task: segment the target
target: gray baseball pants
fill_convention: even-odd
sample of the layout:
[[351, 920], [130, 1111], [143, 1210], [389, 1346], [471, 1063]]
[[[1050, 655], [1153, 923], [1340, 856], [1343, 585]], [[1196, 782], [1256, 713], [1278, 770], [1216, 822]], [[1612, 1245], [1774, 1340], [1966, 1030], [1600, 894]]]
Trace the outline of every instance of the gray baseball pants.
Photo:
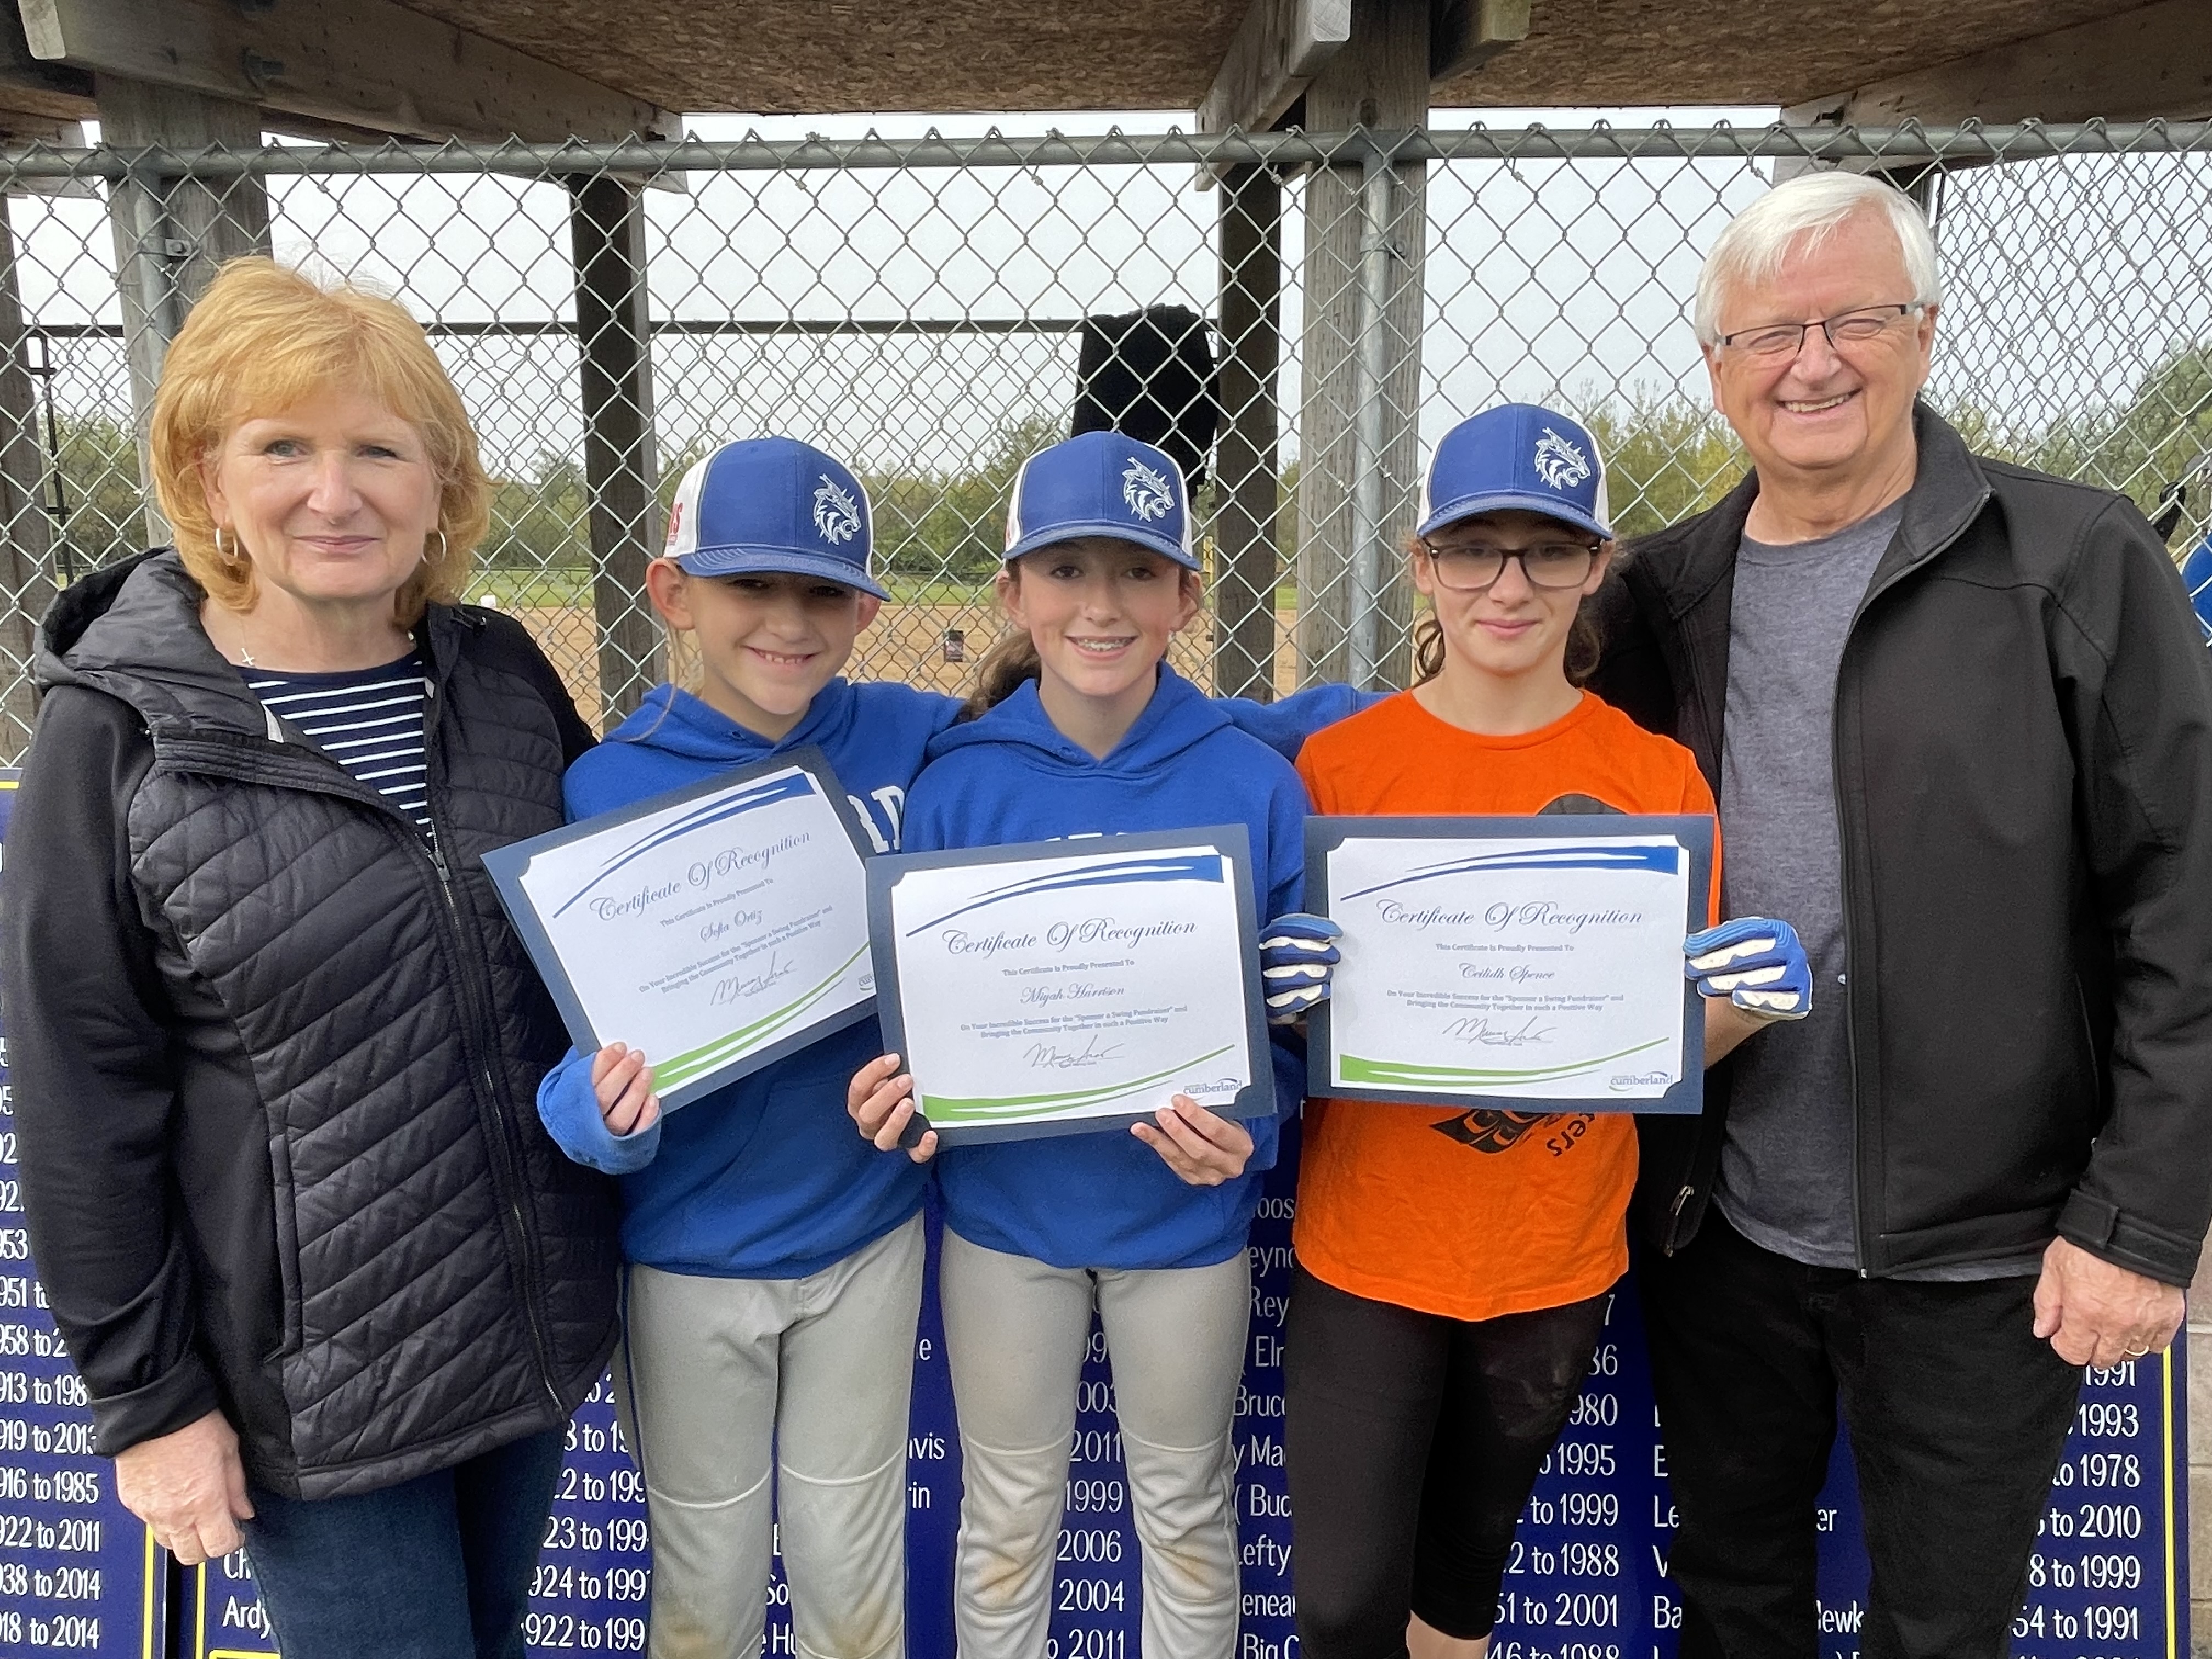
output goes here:
[[648, 1648], [652, 1659], [749, 1659], [761, 1652], [777, 1522], [791, 1600], [793, 1646], [805, 1659], [901, 1659], [904, 1650], [906, 1466], [909, 1401], [924, 1261], [923, 1221], [919, 1216], [852, 1255], [800, 1279], [742, 1279], [671, 1273], [637, 1265], [629, 1271], [623, 1341], [613, 1362], [619, 1413], [646, 1486], [654, 1563]]
[[1061, 1269], [971, 1243], [946, 1231], [940, 1267], [940, 1291], [963, 1460], [963, 1487], [957, 1551], [955, 1614], [960, 1659], [1043, 1659], [1052, 1607], [1054, 1570], [1076, 1418], [1077, 1389], [1096, 1305], [1112, 1363], [1127, 1479], [1143, 1562], [1142, 1659], [1233, 1659], [1238, 1623], [1239, 1578], [1231, 1434], [1249, 1317], [1249, 1260], [1244, 1253], [1206, 1267], [1141, 1271]]

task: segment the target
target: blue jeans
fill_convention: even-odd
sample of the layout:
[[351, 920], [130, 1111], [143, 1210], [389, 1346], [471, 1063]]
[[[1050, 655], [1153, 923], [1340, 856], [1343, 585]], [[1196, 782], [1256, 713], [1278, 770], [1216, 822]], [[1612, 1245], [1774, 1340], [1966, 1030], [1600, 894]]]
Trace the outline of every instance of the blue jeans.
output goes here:
[[306, 1501], [252, 1488], [255, 1517], [243, 1524], [248, 1556], [275, 1641], [287, 1659], [353, 1659], [368, 1653], [386, 1659], [523, 1659], [522, 1618], [564, 1453], [565, 1431], [556, 1430], [520, 1440], [453, 1468], [366, 1494]]

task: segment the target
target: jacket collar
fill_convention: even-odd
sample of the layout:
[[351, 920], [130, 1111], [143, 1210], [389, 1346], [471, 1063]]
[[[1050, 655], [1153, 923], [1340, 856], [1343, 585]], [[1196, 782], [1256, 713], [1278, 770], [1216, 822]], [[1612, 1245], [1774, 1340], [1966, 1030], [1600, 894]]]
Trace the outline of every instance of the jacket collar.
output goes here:
[[[221, 732], [252, 737], [272, 737], [269, 714], [234, 667], [218, 653], [198, 621], [204, 592], [173, 550], [160, 549], [91, 575], [59, 595], [41, 624], [37, 672], [41, 686], [75, 684], [100, 690], [133, 707], [156, 740]], [[477, 624], [454, 607], [434, 603], [413, 633], [424, 652], [440, 707], [465, 630]]]
[[[1898, 532], [1875, 571], [1869, 591], [1940, 553], [1958, 538], [1991, 498], [1991, 486], [1960, 434], [1923, 401], [1912, 412], [1917, 450], [1915, 479], [1905, 495]], [[1758, 474], [1751, 471], [1721, 502], [1683, 526], [1674, 555], [1656, 560], [1648, 574], [1671, 618], [1678, 622], [1732, 575], [1747, 517], [1759, 492]], [[1668, 538], [1662, 532], [1655, 545], [1663, 547]]]

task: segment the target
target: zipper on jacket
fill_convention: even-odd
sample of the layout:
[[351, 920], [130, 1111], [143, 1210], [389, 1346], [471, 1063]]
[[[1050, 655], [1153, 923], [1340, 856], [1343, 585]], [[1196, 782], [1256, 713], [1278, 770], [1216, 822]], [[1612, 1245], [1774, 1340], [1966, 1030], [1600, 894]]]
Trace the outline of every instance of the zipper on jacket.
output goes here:
[[1671, 1256], [1678, 1247], [1682, 1215], [1686, 1205], [1695, 1192], [1694, 1184], [1686, 1182], [1680, 1189], [1669, 1206], [1668, 1228], [1662, 1247], [1662, 1255]]
[[[481, 1080], [491, 1122], [486, 1126], [487, 1152], [495, 1167], [505, 1162], [507, 1176], [502, 1194], [514, 1231], [519, 1295], [539, 1367], [541, 1385], [557, 1415], [565, 1415], [553, 1376], [551, 1351], [538, 1308], [536, 1242], [523, 1204], [524, 1177], [521, 1161], [505, 1119], [497, 1108], [501, 1094], [490, 1066], [474, 1054], [468, 1030], [478, 1010], [470, 1005], [474, 987], [471, 963], [465, 948], [456, 948], [460, 967], [459, 992], [463, 1006], [462, 1041], [470, 1066]], [[428, 854], [456, 939], [465, 941], [468, 929], [443, 850], [446, 827], [439, 817], [434, 775], [426, 774], [426, 804], [433, 825], [428, 843], [417, 834], [415, 845]], [[425, 733], [426, 750], [434, 744], [439, 723], [434, 705], [429, 730]], [[492, 1025], [488, 996], [483, 1013]]]
[[[1832, 785], [1837, 811], [1839, 848], [1844, 854], [1840, 872], [1844, 890], [1844, 989], [1847, 1001], [1845, 1024], [1850, 1075], [1852, 1128], [1851, 1191], [1854, 1242], [1859, 1278], [1870, 1279], [1863, 1175], [1861, 1066], [1856, 1019], [1850, 1016], [1849, 975], [1855, 963], [1852, 921], [1854, 908], [1850, 839], [1844, 813], [1843, 746], [1841, 743], [1842, 687], [1851, 643], [1862, 619], [1875, 601], [1954, 543], [1979, 514], [1979, 505], [1948, 538], [1913, 556], [1862, 598], [1849, 623], [1838, 662], [1837, 693], [1831, 704]], [[1986, 505], [1988, 492], [1984, 489], [1981, 502]]]
[[[476, 1015], [465, 925], [442, 848], [444, 826], [439, 821], [434, 791], [426, 790], [433, 828], [429, 839], [385, 796], [360, 782], [321, 751], [295, 742], [223, 738], [184, 738], [186, 768], [264, 785], [295, 787], [347, 799], [378, 813], [393, 827], [395, 836], [434, 873], [451, 928], [449, 938], [458, 970], [456, 994], [461, 1013], [460, 1033], [471, 1093], [487, 1088], [479, 1117], [495, 1191], [507, 1206], [501, 1231], [512, 1221], [517, 1233], [508, 1245], [516, 1262], [520, 1292], [544, 1390], [557, 1415], [564, 1415], [552, 1375], [551, 1356], [533, 1293], [535, 1253], [532, 1236], [520, 1202], [521, 1180], [514, 1146], [502, 1132], [495, 1079], [477, 1054], [471, 1028]], [[209, 755], [252, 744], [258, 764]], [[436, 731], [436, 684], [425, 678], [434, 717], [425, 734], [426, 757]], [[290, 764], [272, 779], [267, 763], [270, 748]], [[483, 1124], [484, 1111], [495, 1121]]]

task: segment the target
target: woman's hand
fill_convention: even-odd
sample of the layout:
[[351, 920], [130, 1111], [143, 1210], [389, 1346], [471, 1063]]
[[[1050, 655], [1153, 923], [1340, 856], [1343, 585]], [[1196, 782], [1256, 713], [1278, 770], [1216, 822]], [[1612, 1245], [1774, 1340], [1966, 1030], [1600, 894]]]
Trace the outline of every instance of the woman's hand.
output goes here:
[[908, 1132], [916, 1115], [910, 1075], [898, 1072], [899, 1055], [885, 1054], [860, 1069], [848, 1084], [848, 1109], [862, 1135], [881, 1151], [890, 1152], [905, 1145], [909, 1158], [915, 1163], [927, 1162], [938, 1148], [938, 1133], [925, 1126], [918, 1139], [907, 1146]]
[[1240, 1121], [1223, 1117], [1179, 1093], [1170, 1106], [1157, 1110], [1154, 1122], [1133, 1123], [1131, 1133], [1155, 1150], [1173, 1171], [1188, 1184], [1202, 1187], [1218, 1186], [1241, 1176], [1254, 1149], [1253, 1138]]
[[118, 1499], [152, 1530], [155, 1540], [187, 1567], [218, 1559], [242, 1547], [244, 1540], [236, 1522], [255, 1514], [246, 1492], [235, 1432], [219, 1411], [212, 1411], [183, 1428], [127, 1448], [115, 1457]]
[[601, 1048], [592, 1058], [592, 1074], [594, 1093], [609, 1133], [625, 1138], [649, 1127], [659, 1115], [659, 1102], [652, 1091], [652, 1072], [644, 1054], [617, 1042]]

